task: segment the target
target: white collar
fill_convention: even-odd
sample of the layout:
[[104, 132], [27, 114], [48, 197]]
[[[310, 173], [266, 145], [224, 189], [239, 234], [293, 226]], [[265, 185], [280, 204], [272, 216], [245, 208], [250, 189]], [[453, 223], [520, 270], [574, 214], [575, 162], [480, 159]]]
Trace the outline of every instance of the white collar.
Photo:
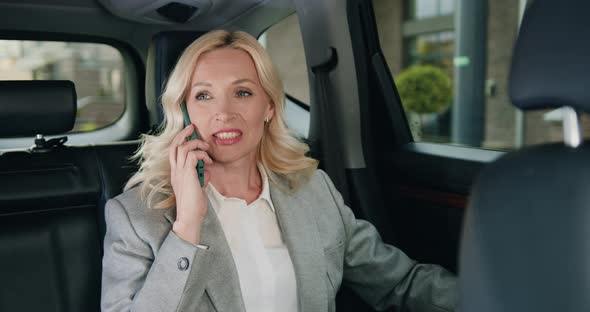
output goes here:
[[[275, 213], [275, 209], [271, 199], [270, 193], [269, 182], [268, 176], [264, 167], [261, 163], [258, 163], [257, 166], [261, 176], [262, 180], [262, 190], [258, 198], [251, 203], [254, 203], [260, 200], [266, 200], [272, 212]], [[221, 194], [215, 187], [212, 183], [208, 183], [206, 188], [206, 192], [209, 198], [212, 202], [217, 214], [219, 209], [222, 207], [222, 203], [229, 200], [233, 200], [244, 201], [244, 200], [239, 198], [233, 197], [227, 197]]]

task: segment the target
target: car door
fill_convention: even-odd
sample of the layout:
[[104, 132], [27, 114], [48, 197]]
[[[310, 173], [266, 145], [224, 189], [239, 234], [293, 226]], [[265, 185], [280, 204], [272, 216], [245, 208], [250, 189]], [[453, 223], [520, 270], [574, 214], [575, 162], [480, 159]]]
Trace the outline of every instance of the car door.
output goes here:
[[[515, 1], [379, 0], [367, 1], [349, 0], [343, 12], [338, 1], [326, 1], [321, 5], [301, 4], [297, 7], [307, 53], [312, 91], [310, 141], [315, 144], [321, 161], [336, 164], [326, 169], [357, 216], [369, 220], [377, 227], [385, 242], [394, 244], [419, 262], [439, 264], [456, 273], [462, 220], [469, 200], [469, 192], [480, 170], [506, 151], [554, 139], [553, 132], [560, 125], [551, 119], [555, 113], [550, 111], [526, 115], [510, 107], [507, 86], [512, 48], [527, 1]], [[339, 296], [338, 308], [351, 311], [369, 309], [344, 288]], [[326, 141], [336, 133], [341, 143], [326, 149]], [[322, 82], [321, 71], [331, 62], [335, 63], [327, 72], [328, 82]], [[328, 114], [335, 122], [327, 124], [320, 114]], [[316, 109], [327, 98], [329, 103], [324, 110]]]

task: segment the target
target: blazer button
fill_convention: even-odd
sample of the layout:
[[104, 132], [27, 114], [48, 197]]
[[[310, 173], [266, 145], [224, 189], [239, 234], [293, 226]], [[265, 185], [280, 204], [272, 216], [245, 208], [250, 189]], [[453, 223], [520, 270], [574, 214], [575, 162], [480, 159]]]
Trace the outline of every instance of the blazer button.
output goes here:
[[189, 265], [189, 260], [185, 257], [183, 257], [179, 259], [177, 264], [180, 271], [184, 271], [188, 269]]

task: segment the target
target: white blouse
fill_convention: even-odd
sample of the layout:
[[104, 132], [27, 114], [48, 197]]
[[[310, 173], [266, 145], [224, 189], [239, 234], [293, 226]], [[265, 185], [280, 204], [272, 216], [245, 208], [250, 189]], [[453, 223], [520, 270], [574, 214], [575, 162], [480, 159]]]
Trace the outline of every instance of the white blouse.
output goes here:
[[257, 311], [277, 311], [294, 312], [298, 310], [298, 302], [294, 269], [288, 250], [282, 238], [275, 211], [270, 195], [268, 177], [263, 166], [259, 164], [258, 168], [261, 174], [263, 186], [260, 196], [249, 205], [244, 200], [237, 198], [229, 198], [221, 195], [210, 182], [206, 188], [206, 192], [221, 224], [233, 256], [234, 262], [237, 269], [241, 291], [245, 306], [245, 310], [249, 312]]

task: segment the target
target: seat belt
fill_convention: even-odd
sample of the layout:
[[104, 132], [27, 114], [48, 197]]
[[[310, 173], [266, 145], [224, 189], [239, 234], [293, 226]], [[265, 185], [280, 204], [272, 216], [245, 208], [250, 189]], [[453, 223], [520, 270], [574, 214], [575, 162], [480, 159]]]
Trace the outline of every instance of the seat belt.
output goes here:
[[319, 116], [320, 133], [318, 141], [312, 139], [315, 149], [319, 149], [319, 158], [317, 153], [314, 154], [315, 157], [324, 160], [323, 167], [334, 183], [336, 187], [343, 196], [345, 204], [350, 205], [348, 190], [346, 181], [345, 166], [344, 160], [341, 156], [343, 152], [341, 138], [337, 130], [340, 129], [338, 120], [332, 117], [334, 114], [330, 107], [329, 90], [329, 75], [337, 65], [338, 61], [336, 48], [330, 47], [327, 60], [311, 68], [315, 81], [314, 85], [316, 94], [316, 102], [312, 104], [317, 106], [316, 111]]

